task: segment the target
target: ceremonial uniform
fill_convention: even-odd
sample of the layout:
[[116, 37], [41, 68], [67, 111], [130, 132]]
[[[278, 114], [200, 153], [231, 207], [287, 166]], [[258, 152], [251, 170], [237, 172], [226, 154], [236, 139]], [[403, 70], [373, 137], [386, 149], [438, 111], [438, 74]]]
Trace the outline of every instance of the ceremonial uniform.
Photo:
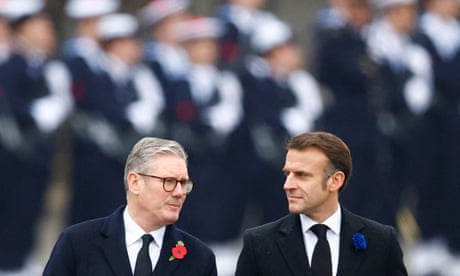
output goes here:
[[[460, 81], [458, 74], [460, 67], [460, 25], [456, 17], [446, 17], [429, 10], [421, 16], [418, 29], [415, 36], [415, 41], [429, 52], [432, 63], [434, 88], [435, 92], [432, 108], [426, 117], [428, 131], [429, 144], [424, 148], [425, 166], [420, 169], [425, 172], [419, 182], [419, 201], [417, 211], [417, 218], [425, 239], [435, 238], [439, 236], [445, 236], [451, 249], [455, 251], [460, 251], [460, 237], [457, 231], [458, 227], [456, 222], [449, 219], [454, 214], [449, 212], [459, 209], [457, 197], [453, 195], [458, 183], [459, 175], [458, 171], [460, 148], [457, 143], [460, 138], [459, 124], [460, 120], [460, 95], [459, 91]], [[448, 212], [443, 215], [428, 207], [434, 205]], [[440, 150], [431, 145], [436, 144], [443, 144], [449, 150]]]
[[[375, 87], [380, 75], [375, 64], [368, 55], [366, 42], [363, 37], [361, 29], [348, 23], [341, 27], [333, 29], [325, 29], [317, 48], [318, 54], [314, 65], [319, 80], [326, 92], [326, 106], [321, 127], [341, 137], [346, 141], [353, 153], [354, 168], [357, 173], [353, 174], [352, 185], [342, 192], [341, 199], [353, 212], [392, 224], [393, 219], [388, 219], [385, 208], [380, 207], [385, 201], [377, 191], [381, 189], [384, 174], [388, 169], [386, 165], [388, 161], [386, 145], [382, 139], [378, 126], [378, 116], [382, 108], [382, 96], [380, 91]], [[370, 196], [363, 199], [362, 192]]]
[[174, 121], [175, 111], [170, 109], [174, 106], [174, 102], [177, 96], [187, 85], [186, 77], [188, 65], [186, 52], [180, 47], [176, 33], [176, 27], [186, 18], [189, 1], [185, 0], [158, 0], [149, 2], [140, 12], [140, 19], [144, 26], [152, 35], [144, 45], [144, 58], [145, 62], [158, 80], [164, 93], [165, 104], [163, 115], [167, 122]]
[[223, 31], [220, 37], [220, 62], [223, 67], [234, 72], [239, 73], [244, 69], [244, 64], [246, 59], [252, 52], [250, 40], [254, 27], [258, 24], [259, 20], [262, 20], [267, 17], [273, 17], [274, 15], [267, 11], [262, 10], [262, 6], [258, 9], [251, 9], [242, 5], [229, 2], [219, 6], [216, 15], [223, 24]]
[[[242, 87], [234, 74], [217, 66], [217, 39], [221, 30], [218, 20], [212, 18], [198, 17], [186, 21], [178, 26], [178, 36], [187, 54], [189, 62], [185, 81], [179, 89], [174, 90], [174, 94], [168, 94], [168, 122], [170, 138], [181, 142], [190, 153], [189, 164], [192, 178], [196, 183], [200, 183], [198, 188], [194, 190], [194, 196], [189, 199], [178, 224], [205, 241], [212, 242], [223, 242], [236, 239], [240, 232], [241, 218], [231, 208], [238, 200], [239, 194], [235, 192], [235, 173], [231, 149], [233, 136], [242, 118]], [[201, 51], [206, 52], [206, 55], [194, 55]], [[218, 195], [226, 194], [224, 200]]]
[[264, 223], [278, 218], [287, 211], [287, 205], [282, 189], [277, 188], [284, 181], [284, 176], [280, 169], [284, 160], [285, 150], [277, 145], [283, 144], [289, 137], [305, 131], [316, 129], [316, 123], [323, 111], [323, 104], [319, 88], [315, 79], [298, 64], [282, 65], [276, 62], [273, 56], [277, 56], [282, 60], [291, 61], [300, 59], [295, 43], [292, 39], [292, 32], [288, 25], [278, 19], [271, 18], [260, 24], [251, 37], [251, 45], [258, 55], [251, 58], [247, 64], [246, 71], [240, 76], [244, 89], [244, 122], [240, 137], [239, 147], [242, 147], [240, 159], [237, 163], [241, 172], [239, 181], [242, 185], [242, 194], [246, 195], [247, 206], [261, 213], [258, 221]]
[[394, 6], [400, 6], [405, 9], [404, 15], [408, 17], [405, 22], [411, 22], [410, 14], [414, 14], [415, 21], [415, 4], [411, 1], [400, 1], [383, 1], [380, 8], [384, 14], [381, 19], [374, 21], [368, 31], [367, 41], [372, 58], [377, 63], [380, 76], [380, 81], [379, 85], [384, 99], [383, 111], [379, 116], [379, 125], [389, 145], [390, 161], [391, 166], [388, 181], [385, 185], [386, 202], [391, 204], [387, 207], [392, 214], [396, 213], [401, 204], [401, 196], [404, 190], [418, 185], [419, 181], [417, 177], [425, 172], [419, 170], [427, 165], [422, 162], [426, 158], [419, 155], [431, 145], [426, 127], [428, 114], [433, 93], [432, 86], [432, 75], [430, 58], [425, 50], [411, 41], [409, 25], [403, 27], [392, 21], [386, 14], [403, 11]]
[[[106, 46], [104, 54], [99, 56], [98, 60], [100, 71], [95, 73], [86, 71], [86, 78], [74, 79], [74, 95], [76, 110], [71, 123], [73, 131], [73, 168], [72, 172], [73, 196], [71, 203], [70, 223], [75, 223], [95, 217], [107, 215], [114, 208], [125, 201], [125, 197], [123, 189], [123, 175], [124, 159], [133, 143], [143, 135], [153, 135], [161, 126], [159, 116], [163, 104], [162, 91], [160, 85], [156, 79], [146, 67], [138, 65], [136, 61], [132, 64], [108, 50], [111, 46]], [[102, 43], [110, 44], [121, 38], [125, 39], [129, 38], [134, 40], [133, 35], [137, 29], [137, 23], [133, 17], [119, 14], [102, 16], [98, 29]], [[125, 43], [137, 43], [133, 41]]]
[[1, 72], [0, 83], [1, 91], [0, 102], [0, 141], [2, 173], [0, 218], [2, 225], [0, 232], [2, 239], [0, 246], [0, 274], [9, 271], [31, 273], [27, 268], [32, 250], [36, 244], [35, 239], [37, 222], [41, 214], [44, 195], [52, 175], [56, 133], [65, 121], [71, 110], [70, 77], [64, 65], [57, 61], [49, 60], [47, 56], [52, 50], [51, 48], [39, 48], [28, 35], [29, 28], [35, 27], [41, 30], [43, 40], [55, 35], [48, 17], [42, 11], [44, 2], [38, 1], [10, 1], [3, 5], [5, 14], [13, 28], [14, 52], [5, 51], [0, 68]]

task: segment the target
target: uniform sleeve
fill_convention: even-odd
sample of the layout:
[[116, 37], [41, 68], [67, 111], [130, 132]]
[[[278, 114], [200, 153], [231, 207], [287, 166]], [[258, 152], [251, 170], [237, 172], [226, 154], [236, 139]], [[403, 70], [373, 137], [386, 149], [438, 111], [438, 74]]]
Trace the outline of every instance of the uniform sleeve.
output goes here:
[[31, 108], [32, 115], [35, 120], [37, 125], [42, 132], [51, 132], [57, 129], [61, 124], [69, 115], [73, 107], [71, 97], [71, 86], [70, 75], [66, 67], [61, 62], [53, 61], [46, 65], [44, 75], [45, 79], [50, 91], [50, 95], [38, 99], [33, 102]]
[[128, 118], [138, 133], [147, 134], [153, 131], [156, 125], [164, 106], [163, 92], [160, 84], [157, 78], [144, 66], [140, 66], [135, 72], [133, 81], [138, 93], [138, 100], [130, 104], [126, 110]]

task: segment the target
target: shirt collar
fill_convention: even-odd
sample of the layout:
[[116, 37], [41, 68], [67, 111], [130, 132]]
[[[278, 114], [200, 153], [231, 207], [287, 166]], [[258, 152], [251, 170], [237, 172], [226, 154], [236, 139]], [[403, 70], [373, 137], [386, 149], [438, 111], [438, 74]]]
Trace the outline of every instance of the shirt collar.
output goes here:
[[[127, 208], [125, 208], [123, 215], [124, 220], [126, 245], [129, 246], [141, 239], [142, 235], [146, 234], [144, 230], [135, 222], [129, 214]], [[161, 249], [162, 245], [166, 227], [164, 226], [156, 230], [149, 232], [154, 238], [154, 243]]]
[[[340, 228], [341, 222], [341, 208], [339, 203], [338, 207], [334, 213], [321, 224], [323, 224], [329, 227], [329, 228], [334, 234], [339, 235], [341, 227]], [[306, 215], [304, 214], [300, 214], [300, 216], [302, 228], [303, 233], [304, 233], [309, 230], [314, 225], [319, 223], [315, 221]]]

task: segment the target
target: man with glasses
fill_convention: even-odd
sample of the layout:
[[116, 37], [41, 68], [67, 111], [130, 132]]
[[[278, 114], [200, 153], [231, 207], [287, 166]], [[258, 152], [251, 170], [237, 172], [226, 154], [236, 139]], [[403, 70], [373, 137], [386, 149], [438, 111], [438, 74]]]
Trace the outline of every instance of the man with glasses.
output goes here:
[[136, 143], [128, 156], [125, 166], [124, 179], [128, 204], [119, 208], [109, 216], [77, 224], [66, 229], [59, 238], [42, 275], [198, 275], [217, 275], [215, 257], [211, 250], [201, 241], [176, 227], [174, 223], [178, 220], [184, 201], [193, 188], [193, 183], [189, 178], [187, 166], [187, 155], [181, 145], [175, 141], [148, 137]]

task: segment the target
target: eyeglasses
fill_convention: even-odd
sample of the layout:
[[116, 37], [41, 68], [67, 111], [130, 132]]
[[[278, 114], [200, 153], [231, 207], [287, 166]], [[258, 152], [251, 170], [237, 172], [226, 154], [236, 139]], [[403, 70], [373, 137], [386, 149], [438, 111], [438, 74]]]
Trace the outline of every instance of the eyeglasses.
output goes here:
[[153, 175], [145, 174], [137, 172], [137, 174], [144, 176], [158, 179], [163, 181], [163, 187], [164, 191], [169, 192], [171, 192], [175, 190], [177, 185], [180, 184], [183, 190], [184, 189], [185, 190], [187, 194], [191, 192], [193, 188], [193, 182], [189, 179], [179, 180], [175, 178], [171, 177], [161, 177]]

